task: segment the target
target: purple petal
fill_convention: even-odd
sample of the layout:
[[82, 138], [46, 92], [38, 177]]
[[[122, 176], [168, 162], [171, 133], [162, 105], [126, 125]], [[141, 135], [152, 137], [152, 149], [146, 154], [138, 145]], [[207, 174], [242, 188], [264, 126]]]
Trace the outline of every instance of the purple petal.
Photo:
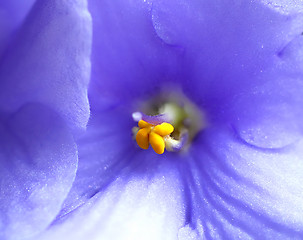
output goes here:
[[[175, 239], [177, 231], [181, 227], [184, 220], [182, 206], [182, 190], [177, 162], [183, 159], [172, 159], [170, 155], [156, 155], [152, 150], [144, 151], [136, 147], [131, 135], [131, 129], [133, 122], [131, 118], [131, 111], [128, 115], [122, 106], [105, 111], [97, 117], [93, 117], [88, 127], [87, 133], [79, 142], [79, 165], [75, 182], [57, 221], [51, 226], [47, 232], [42, 234], [38, 239], [59, 239], [67, 235], [72, 239], [119, 239], [123, 238], [138, 239]], [[78, 211], [73, 211], [76, 207]], [[119, 231], [116, 230], [119, 225]]]
[[172, 0], [168, 1], [154, 1], [152, 12], [153, 24], [158, 35], [167, 44], [184, 46], [184, 58], [182, 67], [187, 74], [183, 86], [193, 96], [200, 99], [208, 108], [212, 108], [219, 112], [224, 110], [221, 106], [243, 88], [247, 88], [256, 83], [250, 79], [254, 76], [275, 67], [274, 63], [277, 53], [290, 41], [302, 32], [303, 25], [302, 16], [297, 15], [285, 16], [273, 11], [257, 1], [236, 1], [232, 2], [223, 0], [209, 1], [185, 1]]
[[257, 84], [253, 88], [240, 92], [234, 98], [226, 109], [226, 115], [232, 118], [226, 121], [231, 121], [238, 133], [247, 143], [264, 148], [279, 148], [290, 144], [298, 140], [303, 135], [303, 126], [301, 120], [303, 116], [303, 100], [302, 96], [303, 88], [302, 80], [303, 76], [303, 36], [299, 35], [291, 41], [278, 53], [278, 57], [276, 61], [276, 70], [264, 73], [252, 80]]
[[185, 46], [185, 68], [189, 73], [189, 78], [194, 82], [185, 86], [193, 97], [199, 96], [211, 121], [229, 122], [236, 128], [243, 139], [248, 143], [265, 148], [276, 148], [285, 146], [297, 140], [302, 134], [303, 129], [300, 120], [303, 114], [302, 105], [302, 97], [303, 86], [300, 80], [303, 76], [302, 63], [300, 40], [303, 27], [302, 14], [283, 15], [270, 9], [258, 2], [244, 1], [237, 4], [219, 0], [214, 2], [206, 1], [194, 1], [190, 2], [178, 1], [157, 1], [153, 6], [153, 23], [158, 34], [164, 41], [170, 44], [180, 44]]
[[147, 152], [150, 156], [144, 151], [138, 147], [132, 135], [132, 128], [137, 125], [132, 119], [132, 112], [128, 109], [117, 104], [109, 109], [105, 109], [101, 112], [95, 112], [88, 125], [87, 132], [77, 141], [79, 154], [79, 164], [75, 181], [58, 217], [59, 219], [70, 213], [86, 202], [95, 195], [101, 192], [106, 192], [108, 187], [123, 174], [125, 185], [131, 176], [141, 174], [146, 175], [153, 174], [155, 170], [161, 168], [158, 165], [160, 161], [169, 161], [169, 164], [173, 164], [174, 161], [166, 160], [167, 156], [157, 156], [151, 148]]
[[152, 91], [156, 87], [161, 88], [164, 82], [173, 82], [180, 79], [180, 60], [176, 57], [182, 53], [181, 48], [169, 46], [162, 41], [156, 34], [152, 25], [151, 14], [151, 4], [147, 1], [135, 1], [126, 0], [112, 1], [108, 0], [106, 1], [90, 0], [89, 7], [94, 23], [93, 27], [94, 35], [92, 57], [92, 84], [90, 87], [90, 100], [93, 108], [97, 107], [100, 101], [100, 96], [111, 98], [122, 101], [136, 97], [146, 98]]
[[129, 112], [122, 107], [115, 106], [110, 109], [106, 109], [101, 112], [95, 113], [90, 120], [86, 133], [77, 141], [79, 153], [79, 164], [75, 181], [61, 212], [59, 218], [69, 213], [84, 203], [90, 198], [99, 192], [105, 189], [122, 173], [126, 173], [132, 174], [132, 169], [140, 163], [132, 159], [140, 152], [132, 138], [131, 128], [135, 125], [131, 117], [131, 112]]
[[50, 1], [37, 1], [30, 14], [25, 24], [8, 51], [0, 66], [0, 76], [1, 80], [0, 95], [0, 108], [6, 111], [16, 110], [25, 103], [30, 102], [41, 102], [56, 110], [67, 120], [68, 124], [73, 130], [78, 131], [85, 128], [89, 115], [89, 107], [87, 97], [87, 88], [90, 72], [90, 65], [91, 25], [90, 16], [86, 8], [86, 4], [84, 0], [61, 2], [63, 1], [52, 0]]
[[[236, 137], [232, 131], [223, 128], [219, 128], [208, 131], [196, 142], [196, 146], [191, 153], [193, 158], [184, 165], [188, 164], [186, 184], [191, 191], [188, 200], [188, 227], [197, 234], [203, 235], [207, 239], [233, 239], [237, 238], [250, 239], [300, 239], [302, 235], [303, 223], [302, 213], [303, 189], [302, 183], [303, 177], [303, 167], [302, 156], [303, 145], [302, 141], [296, 144], [280, 150], [263, 150], [251, 146]], [[198, 145], [204, 147], [199, 149]]]
[[97, 195], [65, 221], [53, 226], [45, 233], [38, 237], [42, 240], [51, 239], [60, 239], [67, 235], [72, 239], [90, 239], [94, 240], [101, 239], [129, 239], [138, 240], [144, 239], [148, 240], [161, 239], [175, 240], [178, 229], [181, 225], [183, 212], [180, 202], [181, 190], [179, 187], [178, 174], [174, 169], [170, 169], [162, 163], [157, 172], [150, 175], [138, 174], [137, 176], [133, 175], [127, 183], [122, 179], [119, 179], [112, 184], [105, 193]]
[[264, 74], [260, 80], [264, 83], [257, 86], [250, 90], [240, 94], [234, 99], [233, 104], [226, 112], [233, 118], [231, 121], [238, 133], [247, 143], [264, 148], [279, 148], [293, 143], [302, 137], [303, 133], [303, 124], [301, 120], [303, 117], [303, 100], [302, 96], [303, 90], [303, 85], [302, 81], [303, 71], [301, 75], [280, 72], [272, 74]]
[[70, 189], [76, 173], [77, 165], [77, 150], [72, 135], [62, 119], [50, 109], [42, 105], [34, 104], [30, 104], [21, 108], [17, 113], [2, 120], [0, 125], [1, 137], [0, 148], [1, 146], [0, 164], [1, 188], [0, 211], [0, 239], [25, 239], [34, 235], [45, 229], [53, 220], [58, 213], [62, 204]]

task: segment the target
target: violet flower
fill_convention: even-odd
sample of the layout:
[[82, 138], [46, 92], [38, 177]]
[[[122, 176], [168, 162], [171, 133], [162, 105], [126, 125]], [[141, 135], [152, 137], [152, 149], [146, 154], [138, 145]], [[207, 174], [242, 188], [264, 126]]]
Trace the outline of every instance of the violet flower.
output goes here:
[[[7, 239], [21, 239], [25, 235], [38, 239], [302, 239], [303, 231], [302, 140], [303, 40], [302, 1], [289, 4], [277, 1], [186, 1], [176, 0], [160, 1], [90, 0], [89, 7], [93, 23], [92, 70], [88, 92], [91, 114], [86, 133], [80, 134], [86, 123], [88, 114], [85, 96], [89, 65], [86, 60], [89, 53], [90, 35], [86, 9], [82, 1], [68, 2], [52, 1], [48, 4], [38, 1], [19, 36], [17, 42], [7, 52], [1, 63], [0, 109], [3, 114], [3, 131], [11, 141], [3, 140], [1, 153], [10, 154], [12, 165], [2, 157], [5, 199], [1, 200], [2, 236]], [[137, 146], [132, 129], [137, 126], [132, 117], [136, 111], [147, 121], [169, 121], [177, 130], [173, 138], [187, 139], [177, 147], [158, 155], [151, 149], [143, 150]], [[28, 157], [39, 164], [25, 165]], [[11, 151], [12, 147], [26, 153], [26, 158], [17, 151]], [[24, 188], [23, 181], [28, 181], [30, 188]], [[143, 116], [163, 114], [158, 118]], [[42, 62], [38, 55], [47, 57]], [[22, 148], [15, 147], [21, 140]]]

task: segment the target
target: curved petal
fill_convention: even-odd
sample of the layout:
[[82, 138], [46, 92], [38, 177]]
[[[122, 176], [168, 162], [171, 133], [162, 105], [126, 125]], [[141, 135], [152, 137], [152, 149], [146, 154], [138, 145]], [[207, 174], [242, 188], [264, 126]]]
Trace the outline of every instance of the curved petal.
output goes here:
[[[95, 29], [93, 67], [94, 71], [89, 93], [93, 109], [100, 105], [100, 96], [111, 97], [121, 101], [131, 98], [138, 99], [156, 96], [162, 92], [162, 86], [166, 91], [172, 86], [181, 87], [185, 94], [194, 102], [200, 105], [212, 121], [228, 121], [232, 118], [245, 118], [238, 111], [228, 111], [234, 104], [238, 95], [253, 92], [255, 87], [263, 87], [265, 81], [270, 81], [269, 75], [277, 76], [282, 61], [282, 53], [289, 49], [292, 41], [299, 37], [302, 31], [302, 16], [295, 14], [286, 16], [274, 11], [257, 1], [246, 1], [234, 2], [219, 0], [214, 2], [204, 1], [190, 1], [170, 1], [137, 2], [134, 6], [131, 1], [122, 3], [118, 2], [103, 3], [90, 2], [93, 17], [96, 22]], [[276, 147], [287, 144], [297, 138], [289, 136], [284, 142], [277, 142], [274, 138], [268, 146]], [[282, 70], [287, 74], [302, 65], [298, 61], [295, 65], [287, 64], [289, 70]], [[253, 127], [249, 125], [239, 127], [243, 131], [249, 129], [259, 129], [260, 124]], [[263, 136], [274, 133], [275, 129], [271, 128], [264, 132]], [[244, 106], [239, 99], [239, 109]], [[110, 25], [115, 27], [115, 31], [111, 31]], [[266, 146], [260, 140], [257, 144]], [[283, 129], [283, 125], [275, 128]], [[154, 33], [159, 34], [157, 39]], [[297, 130], [294, 126], [293, 133]], [[293, 58], [299, 54], [294, 54]]]
[[9, 1], [1, 1], [0, 4], [0, 56], [1, 58], [2, 53], [10, 38], [13, 34], [23, 22], [29, 11], [33, 5], [35, 1], [36, 0], [28, 0], [22, 1], [16, 0], [13, 0]]
[[85, 128], [89, 115], [89, 107], [87, 97], [87, 88], [90, 72], [91, 25], [90, 16], [86, 8], [86, 2], [83, 0], [71, 1], [63, 1], [52, 0], [50, 1], [37, 1], [30, 14], [24, 26], [15, 41], [7, 52], [0, 66], [0, 109], [7, 111], [15, 110], [27, 102], [40, 102], [45, 104], [58, 111], [66, 120], [68, 124], [73, 130], [78, 131]]
[[155, 1], [153, 5], [153, 23], [158, 35], [166, 42], [172, 44], [181, 44], [185, 46], [185, 68], [191, 81], [184, 86], [193, 97], [200, 96], [204, 109], [210, 117], [210, 124], [214, 121], [228, 122], [234, 126], [245, 141], [251, 144], [265, 148], [278, 148], [292, 143], [302, 136], [302, 125], [300, 120], [302, 116], [302, 80], [303, 75], [301, 49], [303, 22], [301, 13], [284, 15], [272, 10], [257, 1], [241, 1], [233, 2], [221, 0], [215, 1], [182, 1]]
[[[279, 51], [291, 40], [302, 32], [303, 24], [302, 15], [291, 15], [285, 16], [266, 7], [258, 1], [231, 1], [222, 0], [210, 1], [185, 1], [181, 0], [159, 1], [155, 0], [153, 4], [152, 14], [153, 24], [158, 35], [165, 43], [185, 46], [183, 68], [187, 73], [187, 81], [184, 81], [184, 88], [188, 88], [192, 96], [200, 96], [205, 104], [219, 112], [225, 110], [221, 106], [243, 88], [248, 88], [258, 83], [251, 81], [252, 77], [275, 67], [275, 60]], [[219, 105], [219, 110], [215, 107]]]
[[109, 109], [105, 109], [101, 112], [94, 112], [89, 122], [88, 127], [86, 132], [77, 142], [79, 154], [79, 164], [75, 181], [73, 187], [68, 196], [58, 217], [58, 219], [69, 213], [80, 206], [96, 194], [103, 191], [123, 173], [127, 173], [132, 174], [133, 168], [140, 164], [137, 159], [138, 151], [131, 134], [131, 129], [136, 124], [132, 121], [130, 113], [122, 107], [117, 106], [113, 106]]
[[77, 142], [79, 154], [79, 164], [76, 179], [59, 215], [58, 219], [62, 218], [86, 202], [95, 195], [106, 190], [112, 183], [122, 176], [124, 176], [125, 183], [133, 176], [148, 176], [154, 173], [158, 169], [162, 168], [160, 162], [167, 161], [167, 163], [161, 163], [165, 166], [163, 168], [175, 168], [173, 159], [172, 161], [168, 155], [160, 156], [155, 154], [152, 149], [144, 151], [138, 147], [135, 140], [132, 135], [132, 129], [137, 124], [132, 120], [130, 110], [122, 107], [119, 104], [108, 109], [105, 109], [101, 112], [95, 112], [90, 120], [87, 131]]
[[180, 196], [182, 191], [179, 187], [178, 174], [175, 169], [164, 167], [162, 164], [158, 171], [148, 176], [132, 176], [127, 183], [122, 178], [114, 182], [103, 194], [99, 193], [86, 204], [76, 212], [69, 216], [67, 220], [61, 223], [54, 225], [45, 233], [37, 238], [42, 240], [51, 239], [62, 239], [68, 236], [73, 239], [90, 239], [95, 240], [102, 239], [106, 240], [117, 239], [121, 240], [125, 239], [139, 240], [144, 239], [148, 240], [161, 239], [175, 240], [177, 236], [176, 234], [183, 220], [183, 213]]
[[182, 188], [180, 184], [180, 176], [176, 159], [169, 155], [157, 155], [152, 151], [143, 151], [136, 146], [131, 134], [132, 122], [129, 114], [121, 107], [117, 106], [106, 110], [97, 117], [93, 117], [88, 126], [87, 134], [78, 142], [79, 148], [79, 165], [75, 182], [58, 218], [46, 233], [41, 234], [37, 239], [60, 239], [65, 237], [67, 233], [73, 239], [143, 239], [175, 239], [179, 228], [184, 220], [182, 205]]
[[302, 80], [303, 76], [303, 72], [301, 74], [291, 74], [279, 71], [278, 73], [264, 74], [261, 79], [262, 83], [248, 91], [239, 93], [234, 99], [232, 103], [226, 112], [230, 117], [230, 123], [234, 126], [238, 133], [247, 143], [264, 148], [280, 148], [295, 142], [303, 136], [303, 125], [301, 120], [303, 116], [303, 111], [302, 107], [303, 103], [303, 84]]
[[12, 239], [25, 239], [34, 235], [45, 229], [53, 220], [59, 212], [60, 208], [70, 189], [76, 173], [77, 165], [77, 150], [72, 135], [62, 119], [50, 109], [40, 104], [28, 104], [20, 109], [17, 113], [1, 120], [0, 131], [0, 153], [1, 198], [0, 201], [0, 238], [9, 240]]
[[161, 87], [163, 82], [174, 82], [180, 79], [180, 59], [176, 58], [182, 53], [182, 49], [176, 46], [168, 46], [155, 34], [151, 18], [151, 4], [147, 1], [136, 1], [126, 0], [112, 1], [108, 0], [106, 1], [90, 0], [89, 7], [94, 23], [94, 29], [92, 57], [92, 80], [89, 93], [92, 108], [96, 108], [99, 103], [99, 96], [104, 96], [118, 100], [123, 101], [130, 98], [143, 97], [152, 91], [152, 89]]
[[218, 128], [204, 133], [192, 150], [192, 159], [188, 163], [187, 185], [191, 188], [191, 198], [192, 202], [191, 209], [192, 214], [187, 228], [198, 235], [202, 235], [207, 239], [234, 239], [238, 238], [249, 239], [298, 239], [302, 237], [303, 222], [302, 213], [303, 187], [301, 183], [303, 179], [303, 163], [302, 158], [303, 142], [301, 141], [296, 144], [280, 150], [265, 150], [250, 146], [235, 136], [233, 130]]
[[302, 107], [303, 103], [303, 44], [303, 35], [299, 35], [286, 44], [278, 54], [276, 62], [276, 69], [260, 75], [250, 80], [258, 84], [250, 89], [240, 91], [226, 107], [225, 114], [230, 122], [235, 128], [240, 136], [248, 143], [264, 148], [276, 148], [283, 147], [292, 143], [299, 139], [303, 134], [303, 127], [302, 123], [303, 111]]

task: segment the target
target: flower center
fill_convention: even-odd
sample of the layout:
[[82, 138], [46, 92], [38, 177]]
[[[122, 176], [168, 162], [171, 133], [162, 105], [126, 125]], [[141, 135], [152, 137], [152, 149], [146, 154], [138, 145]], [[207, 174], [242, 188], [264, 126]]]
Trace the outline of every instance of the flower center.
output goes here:
[[173, 152], [178, 152], [187, 150], [197, 133], [206, 126], [206, 122], [204, 116], [199, 109], [182, 94], [167, 94], [160, 96], [144, 105], [142, 112], [134, 112], [132, 115], [134, 121], [138, 122], [138, 127], [133, 127], [133, 133], [138, 146], [143, 149], [148, 149], [150, 144], [157, 154], [163, 154], [165, 150]]

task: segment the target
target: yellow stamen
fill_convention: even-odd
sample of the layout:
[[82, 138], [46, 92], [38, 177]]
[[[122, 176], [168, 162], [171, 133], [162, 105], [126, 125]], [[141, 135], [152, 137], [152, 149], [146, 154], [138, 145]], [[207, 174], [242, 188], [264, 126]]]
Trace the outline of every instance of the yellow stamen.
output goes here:
[[158, 154], [163, 154], [164, 152], [165, 147], [165, 143], [163, 137], [159, 135], [153, 131], [152, 131], [149, 136], [149, 141], [154, 151]]
[[174, 127], [170, 124], [165, 122], [161, 124], [154, 127], [154, 132], [160, 135], [161, 136], [165, 136], [170, 134], [174, 131]]
[[163, 137], [167, 136], [173, 132], [174, 128], [171, 124], [167, 123], [163, 123], [159, 125], [156, 125], [156, 126], [142, 120], [141, 119], [138, 123], [140, 130], [137, 132], [136, 139], [137, 144], [143, 149], [148, 149], [150, 143], [155, 152], [159, 154], [163, 154], [165, 149], [165, 142], [163, 138]]
[[144, 121], [145, 120], [140, 120], [138, 123], [139, 128], [145, 128], [153, 126], [149, 123]]
[[149, 138], [150, 128], [143, 128], [139, 130], [136, 136], [136, 141], [140, 148], [141, 147], [143, 149], [148, 149], [149, 147]]

